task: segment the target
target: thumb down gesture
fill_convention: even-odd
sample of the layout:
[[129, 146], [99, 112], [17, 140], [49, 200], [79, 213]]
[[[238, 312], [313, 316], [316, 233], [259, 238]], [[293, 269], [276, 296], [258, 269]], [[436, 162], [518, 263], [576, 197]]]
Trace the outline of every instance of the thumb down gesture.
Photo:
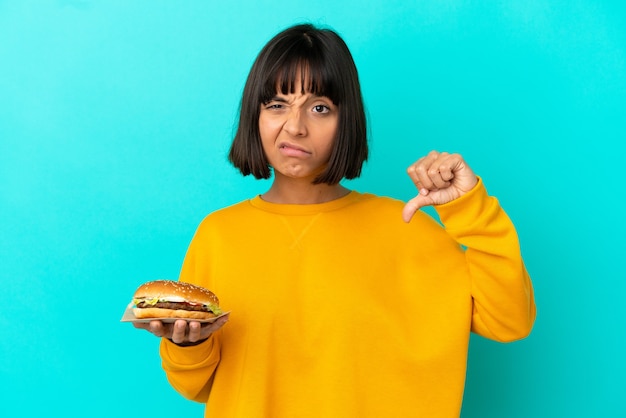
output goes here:
[[426, 156], [421, 158], [407, 168], [407, 172], [418, 191], [418, 195], [406, 203], [402, 214], [404, 222], [409, 222], [415, 213], [422, 207], [432, 205], [441, 205], [457, 199], [469, 191], [477, 184], [478, 180], [471, 168], [466, 163], [461, 155], [442, 152], [432, 151]]

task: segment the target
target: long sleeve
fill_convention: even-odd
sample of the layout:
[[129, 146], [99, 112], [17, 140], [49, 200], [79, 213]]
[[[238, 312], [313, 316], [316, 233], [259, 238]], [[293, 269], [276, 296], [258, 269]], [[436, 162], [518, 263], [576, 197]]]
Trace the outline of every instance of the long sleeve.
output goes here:
[[264, 418], [339, 416], [344, 417], [458, 417], [461, 410], [470, 331], [501, 341], [510, 341], [527, 335], [534, 319], [534, 304], [530, 280], [524, 268], [514, 227], [495, 199], [489, 197], [481, 184], [460, 199], [438, 208], [447, 231], [426, 213], [418, 212], [408, 224], [400, 217], [404, 201], [353, 192], [342, 198], [316, 205], [286, 205], [269, 203], [258, 197], [212, 213], [201, 223], [191, 243], [179, 279], [208, 287], [218, 295], [222, 307], [233, 314], [226, 325], [207, 342], [193, 347], [180, 348], [165, 340], [161, 346], [162, 364], [173, 387], [189, 399], [206, 402], [205, 417]]
[[471, 293], [473, 300], [472, 331], [487, 338], [503, 342], [512, 341], [526, 337], [530, 333], [535, 319], [536, 311], [532, 286], [529, 275], [522, 260], [518, 237], [514, 226], [495, 198], [488, 196], [481, 179], [475, 188], [456, 201], [436, 207], [447, 232], [458, 242], [466, 248], [466, 256], [471, 282]]
[[199, 402], [206, 402], [211, 388], [212, 377], [220, 358], [220, 347], [219, 340], [215, 334], [205, 342], [196, 346], [186, 347], [180, 347], [164, 338], [161, 342], [160, 351], [162, 362], [162, 366], [172, 387], [180, 393], [185, 398]]
[[[180, 347], [166, 339], [162, 340], [160, 347], [163, 368], [169, 381], [173, 388], [186, 398], [199, 402], [206, 402], [211, 389], [215, 371], [220, 360], [221, 354], [221, 330], [210, 336], [208, 340], [196, 346], [186, 347]], [[203, 230], [199, 227], [187, 251], [180, 275], [178, 280], [199, 285], [212, 289], [211, 282], [207, 281], [210, 260], [203, 254], [204, 237]]]

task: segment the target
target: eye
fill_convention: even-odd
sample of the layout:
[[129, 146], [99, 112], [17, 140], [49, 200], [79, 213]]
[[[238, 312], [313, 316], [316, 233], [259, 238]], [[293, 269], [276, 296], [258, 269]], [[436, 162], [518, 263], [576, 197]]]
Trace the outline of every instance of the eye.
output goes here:
[[330, 112], [330, 107], [329, 107], [325, 105], [319, 104], [314, 106], [313, 107], [313, 112], [318, 113], [326, 113]]
[[265, 108], [268, 109], [282, 109], [283, 107], [283, 105], [281, 103], [277, 102], [270, 102], [265, 104]]

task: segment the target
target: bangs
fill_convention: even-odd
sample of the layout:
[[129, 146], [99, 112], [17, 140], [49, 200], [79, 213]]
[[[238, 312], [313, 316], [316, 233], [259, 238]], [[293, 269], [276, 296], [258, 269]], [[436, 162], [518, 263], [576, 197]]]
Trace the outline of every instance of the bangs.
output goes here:
[[267, 77], [263, 82], [263, 86], [261, 92], [260, 103], [267, 103], [279, 93], [283, 94], [306, 93], [327, 97], [337, 106], [343, 101], [338, 89], [337, 74], [331, 63], [325, 62], [322, 56], [309, 46], [305, 49], [297, 49], [288, 51], [275, 61], [271, 70], [267, 72]]

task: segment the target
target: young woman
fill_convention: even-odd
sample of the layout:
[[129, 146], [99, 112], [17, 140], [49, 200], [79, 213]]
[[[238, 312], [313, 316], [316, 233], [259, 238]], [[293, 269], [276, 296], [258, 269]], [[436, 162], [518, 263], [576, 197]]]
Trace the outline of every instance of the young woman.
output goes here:
[[[299, 24], [280, 33], [263, 48], [252, 67], [243, 93], [238, 130], [228, 158], [245, 175], [274, 179], [266, 193], [207, 215], [199, 227], [189, 247], [179, 279], [206, 287], [217, 293], [224, 308], [233, 313], [207, 326], [181, 320], [169, 325], [158, 321], [135, 325], [161, 337], [162, 365], [172, 386], [187, 398], [206, 404], [206, 417], [459, 417], [462, 400], [470, 331], [498, 341], [512, 341], [527, 336], [534, 322], [535, 308], [531, 283], [522, 260], [516, 232], [508, 217], [460, 155], [432, 152], [409, 167], [408, 173], [416, 186], [416, 197], [407, 203], [346, 189], [340, 180], [358, 177], [368, 154], [366, 124], [357, 71], [347, 46], [334, 31]], [[434, 204], [444, 228], [418, 208]]]

